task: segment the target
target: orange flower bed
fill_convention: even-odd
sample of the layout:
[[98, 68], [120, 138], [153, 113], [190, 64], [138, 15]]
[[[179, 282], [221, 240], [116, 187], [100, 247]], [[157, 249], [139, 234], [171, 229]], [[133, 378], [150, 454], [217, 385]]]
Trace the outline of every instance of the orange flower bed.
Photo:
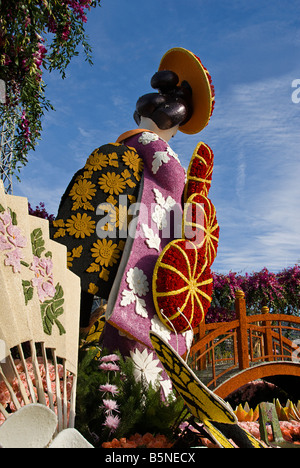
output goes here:
[[174, 445], [163, 435], [157, 435], [155, 436], [147, 432], [145, 435], [136, 434], [132, 436], [128, 439], [124, 438], [119, 439], [114, 439], [110, 442], [105, 442], [102, 444], [102, 448], [162, 448], [170, 448]]

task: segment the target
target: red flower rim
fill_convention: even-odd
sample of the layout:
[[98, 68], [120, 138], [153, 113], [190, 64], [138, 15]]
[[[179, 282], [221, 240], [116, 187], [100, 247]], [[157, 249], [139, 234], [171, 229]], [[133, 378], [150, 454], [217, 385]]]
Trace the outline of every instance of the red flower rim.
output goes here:
[[204, 248], [198, 250], [193, 242], [181, 239], [173, 241], [168, 244], [160, 256], [155, 267], [153, 278], [153, 297], [156, 311], [161, 321], [172, 331], [176, 330], [176, 332], [181, 333], [197, 326], [204, 319], [211, 302], [213, 287], [213, 281], [210, 268], [207, 263], [206, 252]]
[[211, 185], [213, 170], [214, 160], [214, 156], [213, 152], [209, 146], [202, 142], [200, 142], [195, 149], [192, 157], [190, 162], [187, 174], [187, 182], [185, 187], [184, 196], [185, 203], [192, 194], [197, 193], [207, 196], [209, 192]]
[[218, 246], [220, 229], [217, 220], [215, 207], [209, 198], [199, 194], [195, 194], [190, 197], [185, 205], [183, 219], [183, 236], [187, 239], [195, 243], [195, 244], [198, 249], [204, 247], [206, 251], [207, 262], [210, 267], [216, 258]]

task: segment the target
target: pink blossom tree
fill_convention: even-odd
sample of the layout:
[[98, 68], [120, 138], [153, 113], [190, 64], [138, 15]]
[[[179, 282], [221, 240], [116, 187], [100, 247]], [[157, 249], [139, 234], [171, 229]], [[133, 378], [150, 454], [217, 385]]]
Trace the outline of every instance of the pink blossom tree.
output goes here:
[[299, 315], [300, 311], [300, 268], [298, 264], [294, 266], [287, 268], [277, 273], [270, 272], [267, 268], [263, 268], [261, 271], [243, 275], [231, 271], [227, 274], [213, 273], [214, 285], [214, 290], [212, 303], [207, 315], [206, 320], [208, 323], [233, 320], [235, 316], [234, 304], [235, 300], [235, 290], [242, 290], [245, 294], [248, 314], [258, 313], [263, 305], [267, 305], [271, 312]]

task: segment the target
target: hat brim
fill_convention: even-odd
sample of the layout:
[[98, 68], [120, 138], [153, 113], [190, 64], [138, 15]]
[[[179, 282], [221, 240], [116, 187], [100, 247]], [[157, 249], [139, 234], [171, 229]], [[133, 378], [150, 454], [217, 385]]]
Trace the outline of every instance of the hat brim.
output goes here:
[[173, 48], [164, 55], [159, 66], [159, 71], [164, 70], [170, 70], [174, 72], [178, 75], [180, 84], [185, 80], [188, 82], [192, 89], [193, 95], [193, 114], [190, 120], [184, 125], [179, 127], [180, 131], [187, 134], [195, 134], [201, 131], [208, 123], [212, 112], [214, 96], [213, 95], [208, 72], [202, 65], [199, 59], [191, 52], [183, 48]]

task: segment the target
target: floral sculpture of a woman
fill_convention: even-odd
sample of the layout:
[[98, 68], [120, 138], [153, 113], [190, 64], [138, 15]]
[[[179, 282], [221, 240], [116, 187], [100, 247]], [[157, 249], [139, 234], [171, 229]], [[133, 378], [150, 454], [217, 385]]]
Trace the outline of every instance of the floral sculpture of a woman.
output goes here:
[[[125, 354], [138, 348], [142, 351], [152, 347], [149, 335], [150, 330], [159, 331], [182, 355], [190, 345], [192, 335], [189, 323], [180, 329], [180, 336], [168, 318], [164, 321], [164, 311], [157, 310], [157, 301], [153, 298], [154, 270], [158, 284], [160, 272], [156, 264], [163, 254], [167, 257], [169, 244], [176, 239], [184, 241], [182, 232], [183, 202], [194, 193], [207, 196], [207, 185], [211, 180], [213, 157], [211, 150], [204, 144], [198, 145], [193, 156], [187, 176], [177, 156], [167, 142], [179, 131], [189, 134], [199, 133], [207, 124], [212, 114], [214, 103], [214, 92], [209, 74], [200, 61], [192, 52], [182, 48], [175, 48], [167, 52], [162, 59], [158, 72], [152, 77], [151, 86], [158, 91], [138, 98], [134, 118], [139, 128], [122, 134], [116, 143], [105, 145], [92, 153], [83, 169], [76, 173], [63, 196], [58, 215], [52, 229], [52, 238], [67, 245], [69, 266], [82, 279], [82, 326], [87, 324], [94, 294], [108, 300], [106, 323], [104, 334], [104, 345], [112, 350], [118, 349]], [[199, 280], [201, 272], [197, 273], [196, 281], [189, 279], [181, 291], [190, 295], [184, 299], [185, 305], [196, 307], [196, 299], [189, 293], [192, 283], [198, 290], [203, 283], [203, 297], [209, 298], [211, 290], [209, 275], [211, 262], [205, 265], [205, 277], [203, 281]], [[192, 251], [183, 255], [188, 263], [195, 262], [191, 252], [199, 254], [199, 261], [206, 257], [206, 251], [190, 242], [191, 246], [175, 244], [178, 251], [187, 249]], [[157, 297], [163, 295], [155, 285]], [[211, 225], [205, 232], [212, 232]], [[180, 291], [172, 295], [180, 296]]]

